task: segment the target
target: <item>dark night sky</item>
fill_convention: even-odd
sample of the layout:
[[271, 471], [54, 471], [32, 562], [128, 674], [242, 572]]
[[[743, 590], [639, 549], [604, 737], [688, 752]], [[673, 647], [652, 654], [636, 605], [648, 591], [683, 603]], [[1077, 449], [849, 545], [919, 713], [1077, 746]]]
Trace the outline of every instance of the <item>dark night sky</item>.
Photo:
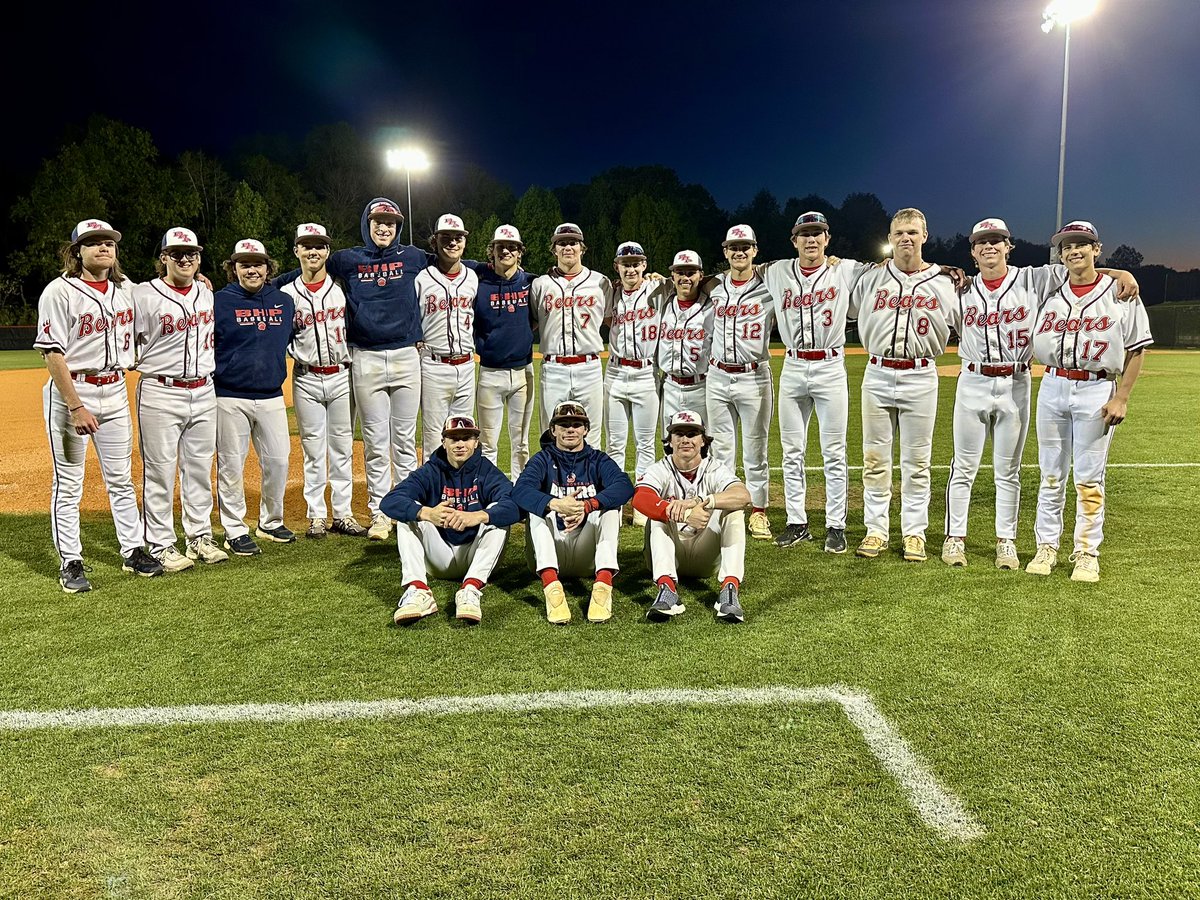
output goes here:
[[[345, 119], [383, 143], [398, 132], [420, 137], [442, 168], [474, 161], [522, 192], [532, 182], [552, 187], [582, 180], [614, 165], [665, 164], [708, 189], [729, 210], [767, 186], [780, 200], [815, 192], [838, 204], [849, 191], [874, 191], [889, 209], [915, 204], [927, 213], [932, 234], [950, 236], [985, 216], [1003, 216], [1018, 237], [1045, 242], [1054, 226], [1063, 48], [1062, 31], [1045, 36], [1039, 28], [1044, 0], [760, 2], [520, 3], [209, 3], [91, 2], [36, 5], [8, 34], [9, 133], [3, 157], [10, 184], [25, 182], [41, 158], [54, 155], [68, 125], [99, 112], [147, 129], [167, 155], [192, 147], [225, 153], [246, 135], [283, 132], [301, 138], [313, 125]], [[1064, 217], [1093, 220], [1110, 250], [1124, 242], [1141, 249], [1148, 263], [1200, 267], [1200, 230], [1194, 219], [1200, 196], [1200, 0], [1101, 0], [1096, 15], [1073, 28]]]

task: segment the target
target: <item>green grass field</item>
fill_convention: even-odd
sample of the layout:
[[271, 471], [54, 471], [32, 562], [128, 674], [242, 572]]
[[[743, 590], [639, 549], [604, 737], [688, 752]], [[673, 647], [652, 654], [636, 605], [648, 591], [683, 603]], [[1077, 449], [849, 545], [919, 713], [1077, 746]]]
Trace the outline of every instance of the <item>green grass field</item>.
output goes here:
[[[832, 557], [810, 544], [782, 550], [754, 541], [748, 551], [744, 627], [720, 627], [712, 621], [712, 584], [685, 583], [688, 614], [664, 627], [644, 622], [652, 594], [637, 534], [624, 529], [613, 622], [597, 626], [555, 628], [544, 622], [540, 586], [523, 564], [524, 529], [516, 528], [476, 628], [460, 627], [449, 610], [454, 584], [434, 584], [443, 612], [408, 629], [389, 626], [400, 582], [395, 547], [339, 538], [264, 548], [264, 556], [149, 581], [122, 575], [111, 519], [87, 518], [83, 537], [95, 591], [70, 597], [59, 592], [47, 515], [0, 516], [0, 566], [7, 588], [0, 617], [0, 711], [449, 697], [553, 691], [847, 686], [864, 693], [983, 830], [975, 839], [949, 839], [928, 826], [843, 711], [833, 704], [712, 705], [698, 703], [476, 712], [363, 720], [14, 729], [0, 723], [0, 897], [912, 897], [1200, 897], [1200, 689], [1195, 555], [1189, 541], [1200, 483], [1200, 464], [1200, 355], [1153, 353], [1111, 450], [1102, 582], [1071, 584], [1065, 564], [1047, 580], [992, 569], [990, 469], [976, 485], [967, 570], [949, 570], [938, 560], [946, 469], [935, 469], [928, 564]], [[949, 463], [953, 378], [943, 378], [934, 463]], [[1036, 469], [1025, 469], [1020, 553], [1031, 554]], [[851, 356], [851, 463], [861, 462], [857, 391], [864, 358]], [[821, 478], [811, 472], [809, 507], [815, 531], [823, 530]], [[853, 471], [850, 540], [861, 539], [861, 483]], [[785, 523], [776, 469], [772, 524]], [[588, 586], [575, 582], [567, 594], [582, 600]]]

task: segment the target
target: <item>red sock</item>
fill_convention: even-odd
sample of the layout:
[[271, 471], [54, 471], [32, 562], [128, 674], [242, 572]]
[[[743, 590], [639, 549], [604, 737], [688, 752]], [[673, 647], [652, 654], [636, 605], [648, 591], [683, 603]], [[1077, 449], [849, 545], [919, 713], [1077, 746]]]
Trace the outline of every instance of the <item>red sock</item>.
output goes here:
[[427, 591], [430, 590], [429, 585], [422, 581], [414, 580], [404, 585], [405, 588], [412, 586], [418, 589]]
[[596, 572], [595, 582], [602, 583], [612, 587], [614, 571], [616, 570], [609, 569], [601, 569]]
[[767, 510], [763, 507], [752, 507], [752, 514], [757, 513], [761, 513], [765, 514]]
[[669, 576], [661, 576], [656, 583], [660, 586], [665, 586], [673, 592], [677, 592], [677, 586], [675, 581]]
[[547, 568], [542, 570], [539, 574], [542, 580], [544, 588], [559, 580], [558, 570], [554, 568]]
[[474, 578], [467, 578], [462, 582], [462, 587], [472, 587], [480, 591], [485, 587], [484, 583]]
[[732, 585], [736, 590], [740, 590], [740, 581], [736, 577], [730, 576], [724, 579], [721, 586], [722, 588], [727, 585]]

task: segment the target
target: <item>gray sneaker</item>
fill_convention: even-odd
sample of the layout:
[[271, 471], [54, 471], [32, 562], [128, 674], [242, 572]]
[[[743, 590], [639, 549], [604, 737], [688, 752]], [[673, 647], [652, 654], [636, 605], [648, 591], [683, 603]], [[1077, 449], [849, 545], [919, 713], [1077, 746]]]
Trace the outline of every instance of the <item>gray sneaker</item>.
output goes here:
[[91, 585], [85, 574], [85, 569], [82, 560], [77, 559], [69, 561], [62, 566], [59, 579], [62, 590], [67, 593], [76, 593], [87, 592], [91, 590]]
[[737, 589], [733, 584], [726, 584], [721, 589], [714, 605], [717, 620], [729, 624], [735, 624], [744, 622], [744, 613], [740, 604]]
[[280, 543], [293, 543], [296, 539], [296, 534], [283, 525], [268, 529], [260, 525], [255, 528], [255, 536], [262, 539]]
[[161, 576], [164, 571], [162, 564], [156, 559], [146, 552], [144, 548], [138, 547], [129, 556], [124, 558], [122, 568], [124, 572], [138, 575], [144, 577], [152, 577]]
[[332, 523], [330, 530], [334, 533], [356, 537], [365, 537], [368, 533], [368, 529], [364, 527], [352, 516], [348, 516], [344, 518], [335, 518]]
[[828, 527], [824, 547], [824, 552], [836, 554], [841, 554], [847, 552], [847, 544], [844, 529], [840, 528]]
[[189, 559], [195, 560], [199, 559], [208, 564], [214, 564], [227, 561], [229, 557], [227, 553], [218, 547], [210, 535], [204, 535], [191, 540], [187, 544], [185, 554]]
[[677, 592], [665, 585], [659, 585], [659, 591], [655, 600], [647, 610], [647, 618], [653, 621], [666, 621], [685, 612], [685, 606], [681, 603]]

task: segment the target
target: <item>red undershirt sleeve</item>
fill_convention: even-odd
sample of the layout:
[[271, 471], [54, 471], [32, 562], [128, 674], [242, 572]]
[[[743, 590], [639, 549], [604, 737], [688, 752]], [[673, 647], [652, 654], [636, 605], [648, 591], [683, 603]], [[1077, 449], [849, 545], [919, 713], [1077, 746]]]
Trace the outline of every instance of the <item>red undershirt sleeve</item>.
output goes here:
[[632, 503], [634, 509], [644, 514], [647, 518], [659, 521], [667, 521], [667, 515], [668, 501], [664, 500], [650, 487], [643, 485], [636, 488]]

